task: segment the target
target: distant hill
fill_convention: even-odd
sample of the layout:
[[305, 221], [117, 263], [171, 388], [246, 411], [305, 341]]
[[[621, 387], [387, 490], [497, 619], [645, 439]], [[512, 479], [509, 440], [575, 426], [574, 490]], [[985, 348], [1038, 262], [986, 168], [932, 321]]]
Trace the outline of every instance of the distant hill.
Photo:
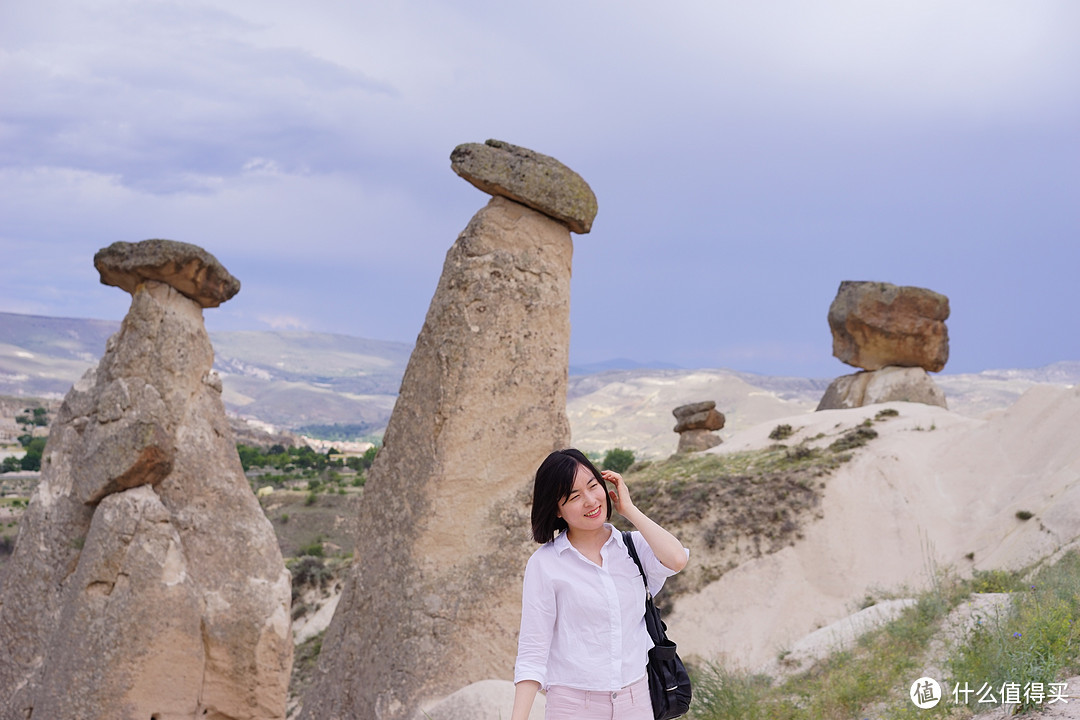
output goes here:
[[569, 369], [569, 375], [573, 376], [594, 374], [614, 370], [636, 370], [645, 369], [676, 370], [681, 368], [674, 364], [656, 361], [644, 363], [622, 358], [584, 364], [570, 364]]
[[[411, 345], [337, 334], [304, 332], [247, 331], [210, 333], [216, 352], [215, 368], [223, 377], [224, 401], [231, 412], [292, 430], [311, 425], [351, 425], [367, 431], [382, 428], [389, 418], [411, 350]], [[574, 443], [586, 450], [600, 452], [619, 446], [634, 449], [640, 457], [664, 456], [673, 452], [677, 443], [671, 411], [680, 404], [713, 399], [728, 420], [723, 437], [769, 419], [813, 411], [832, 378], [801, 378], [766, 376], [721, 369], [682, 369], [619, 359], [571, 368], [567, 407]], [[102, 356], [108, 337], [119, 329], [119, 322], [0, 313], [0, 395], [62, 397], [77, 379]], [[1045, 383], [1063, 385], [1080, 384], [1080, 361], [1067, 361], [1032, 370], [989, 370], [978, 374], [936, 375], [952, 410], [973, 418], [1008, 406], [1033, 385]]]

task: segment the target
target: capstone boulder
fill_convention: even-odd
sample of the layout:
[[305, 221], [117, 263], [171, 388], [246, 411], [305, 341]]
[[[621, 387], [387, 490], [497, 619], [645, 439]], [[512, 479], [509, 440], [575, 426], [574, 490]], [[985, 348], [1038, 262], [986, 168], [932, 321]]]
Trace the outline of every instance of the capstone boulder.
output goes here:
[[197, 246], [187, 243], [161, 239], [152, 239], [135, 243], [117, 242], [99, 251], [94, 258], [94, 263], [99, 272], [103, 284], [117, 286], [132, 294], [142, 282], [153, 280], [167, 284], [205, 308], [216, 307], [234, 296], [240, 290], [240, 282], [228, 272], [214, 256]]
[[724, 415], [715, 409], [715, 401], [704, 401], [676, 407], [672, 412], [677, 421], [674, 431], [679, 434], [678, 453], [699, 452], [723, 443], [722, 439], [715, 431], [723, 428], [726, 420]]
[[946, 296], [928, 289], [877, 282], [843, 281], [830, 307], [828, 317], [833, 339], [833, 354], [844, 363], [867, 370], [877, 370], [887, 366], [920, 367], [930, 372], [938, 372], [944, 368], [949, 354], [948, 334], [945, 322], [949, 315], [949, 302]]
[[588, 233], [598, 210], [595, 194], [581, 176], [554, 158], [528, 149], [497, 140], [488, 140], [485, 144], [473, 143], [459, 145], [451, 152], [451, 167], [456, 173], [481, 190], [495, 196], [503, 196], [534, 209], [567, 225], [571, 231], [581, 234]]
[[690, 430], [702, 430], [713, 431], [723, 429], [726, 419], [723, 414], [715, 410], [715, 401], [705, 401], [676, 407], [673, 411], [673, 415], [678, 419], [673, 431], [680, 434]]

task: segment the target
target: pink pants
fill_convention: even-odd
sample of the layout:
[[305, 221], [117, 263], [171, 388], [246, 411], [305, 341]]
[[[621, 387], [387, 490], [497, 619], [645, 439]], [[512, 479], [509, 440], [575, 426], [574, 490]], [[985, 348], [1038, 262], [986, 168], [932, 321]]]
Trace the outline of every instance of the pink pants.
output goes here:
[[615, 692], [581, 690], [559, 686], [552, 686], [547, 690], [545, 720], [654, 720], [648, 686], [648, 678], [644, 678]]

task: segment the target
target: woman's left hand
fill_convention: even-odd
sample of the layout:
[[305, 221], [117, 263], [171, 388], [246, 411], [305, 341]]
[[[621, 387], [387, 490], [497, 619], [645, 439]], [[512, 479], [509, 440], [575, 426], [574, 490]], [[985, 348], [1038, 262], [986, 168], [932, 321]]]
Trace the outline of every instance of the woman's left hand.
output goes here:
[[603, 479], [614, 485], [614, 489], [607, 492], [613, 503], [615, 511], [621, 515], [626, 516], [629, 511], [635, 509], [626, 484], [622, 477], [619, 473], [608, 470], [602, 470], [600, 474]]

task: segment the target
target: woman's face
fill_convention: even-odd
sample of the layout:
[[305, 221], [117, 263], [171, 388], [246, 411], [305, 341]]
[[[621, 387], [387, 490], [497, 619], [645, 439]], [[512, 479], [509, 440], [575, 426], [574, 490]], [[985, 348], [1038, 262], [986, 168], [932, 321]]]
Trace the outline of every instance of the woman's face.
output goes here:
[[585, 466], [577, 465], [573, 487], [568, 497], [559, 504], [557, 516], [565, 521], [570, 529], [583, 530], [595, 530], [601, 528], [606, 520], [606, 487]]

